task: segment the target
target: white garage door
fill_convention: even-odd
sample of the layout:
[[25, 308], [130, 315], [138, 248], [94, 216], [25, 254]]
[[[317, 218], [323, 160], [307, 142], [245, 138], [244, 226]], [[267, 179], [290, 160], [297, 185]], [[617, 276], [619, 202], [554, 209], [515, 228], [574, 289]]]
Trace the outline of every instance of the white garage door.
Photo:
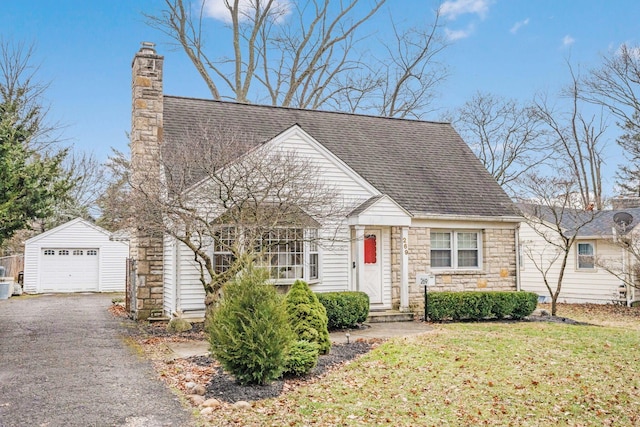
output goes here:
[[99, 291], [99, 258], [97, 249], [58, 248], [42, 249], [40, 268], [40, 292], [74, 292], [95, 291]]

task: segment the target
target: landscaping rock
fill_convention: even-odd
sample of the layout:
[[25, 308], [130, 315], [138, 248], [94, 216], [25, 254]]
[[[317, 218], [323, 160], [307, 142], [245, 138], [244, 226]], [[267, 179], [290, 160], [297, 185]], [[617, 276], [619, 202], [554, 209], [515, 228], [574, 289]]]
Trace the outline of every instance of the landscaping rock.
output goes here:
[[201, 403], [201, 406], [206, 407], [216, 408], [221, 406], [222, 405], [220, 401], [219, 400], [214, 398], [210, 398]]
[[200, 415], [206, 416], [211, 415], [213, 414], [214, 410], [214, 408], [212, 407], [205, 407], [200, 411]]
[[179, 333], [188, 331], [192, 329], [192, 326], [190, 322], [184, 319], [177, 317], [178, 318], [173, 318], [168, 322], [167, 327], [167, 331], [173, 333]]
[[239, 410], [244, 410], [249, 409], [252, 407], [250, 403], [246, 401], [236, 401], [232, 406], [234, 409]]
[[206, 394], [206, 389], [203, 385], [197, 384], [192, 390], [192, 394], [200, 395], [203, 396]]
[[188, 395], [188, 398], [192, 404], [192, 405], [196, 406], [200, 406], [204, 404], [205, 400], [203, 396], [195, 394], [191, 394], [193, 395]]

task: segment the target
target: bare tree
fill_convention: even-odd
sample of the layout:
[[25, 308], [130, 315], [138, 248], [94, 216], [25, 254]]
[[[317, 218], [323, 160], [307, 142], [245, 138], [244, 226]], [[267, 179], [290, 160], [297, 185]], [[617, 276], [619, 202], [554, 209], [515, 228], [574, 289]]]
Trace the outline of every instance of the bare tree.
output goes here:
[[[628, 290], [632, 288], [640, 289], [640, 248], [640, 230], [637, 229], [637, 223], [634, 225], [631, 223], [623, 221], [617, 223], [612, 220], [612, 237], [606, 240], [608, 244], [621, 248], [622, 257], [600, 256], [596, 258], [596, 265], [611, 274], [623, 283], [624, 287]], [[626, 301], [631, 302], [630, 297]]]
[[[356, 112], [368, 112], [397, 117], [418, 116], [431, 102], [434, 88], [446, 75], [446, 70], [435, 59], [446, 45], [440, 35], [437, 12], [435, 23], [427, 28], [400, 30], [394, 26], [395, 44], [387, 46], [388, 57], [378, 58], [356, 51], [355, 46], [364, 36], [358, 35], [362, 28], [380, 9], [387, 0], [371, 0], [369, 7], [362, 7], [362, 0], [334, 2], [327, 0], [307, 0], [299, 2], [280, 2], [273, 0], [223, 0], [233, 52], [231, 57], [216, 57], [207, 49], [207, 2], [203, 1], [198, 10], [190, 10], [184, 0], [165, 0], [166, 9], [158, 16], [147, 15], [149, 24], [169, 35], [187, 55], [207, 85], [214, 99], [226, 98], [245, 103], [262, 100], [274, 105], [316, 109], [325, 107]], [[220, 51], [218, 44], [213, 44], [214, 51]], [[216, 30], [225, 31], [221, 24]]]
[[97, 220], [98, 225], [112, 231], [129, 228], [133, 225], [130, 200], [130, 158], [124, 153], [112, 148], [112, 154], [104, 165], [105, 185], [102, 193], [98, 198], [96, 202], [101, 214]]
[[530, 198], [520, 206], [527, 224], [540, 239], [541, 243], [536, 245], [536, 241], [523, 241], [523, 251], [525, 256], [531, 260], [535, 268], [539, 272], [551, 298], [552, 310], [552, 316], [557, 314], [557, 301], [561, 292], [564, 275], [571, 250], [579, 236], [581, 231], [599, 215], [599, 211], [593, 210], [575, 209], [573, 197], [577, 188], [577, 182], [565, 179], [567, 175], [559, 177], [546, 177], [534, 174], [529, 174], [526, 181]]
[[0, 38], [0, 103], [13, 106], [13, 114], [20, 119], [15, 125], [25, 128], [30, 134], [28, 149], [49, 154], [60, 152], [57, 145], [61, 140], [61, 132], [63, 127], [60, 123], [52, 122], [49, 116], [49, 108], [43, 101], [49, 84], [38, 79], [39, 66], [34, 63], [35, 45], [27, 45], [6, 40]]
[[580, 94], [583, 98], [592, 103], [603, 106], [618, 119], [617, 125], [625, 132], [618, 140], [618, 143], [624, 151], [628, 164], [622, 164], [617, 174], [617, 182], [626, 191], [637, 194], [640, 190], [640, 46], [624, 44], [617, 49], [603, 56], [601, 67], [592, 70], [585, 80], [585, 90]]
[[620, 120], [620, 126], [630, 121], [640, 126], [637, 114], [634, 118], [634, 113], [640, 111], [640, 46], [622, 44], [619, 48], [603, 56], [601, 66], [590, 71], [589, 75], [585, 80], [585, 90], [580, 94], [583, 98], [591, 102], [605, 106], [615, 116]]
[[451, 120], [453, 125], [471, 147], [478, 158], [501, 186], [513, 194], [517, 194], [518, 181], [530, 171], [546, 161], [550, 154], [548, 141], [542, 128], [544, 123], [535, 112], [533, 106], [521, 104], [514, 100], [508, 100], [491, 94], [479, 92], [455, 112]]
[[289, 267], [280, 264], [280, 260], [267, 258], [273, 247], [290, 248], [293, 254], [301, 252], [292, 248], [310, 241], [318, 245], [323, 237], [317, 233], [339, 222], [344, 213], [340, 209], [336, 192], [323, 182], [318, 168], [310, 161], [292, 152], [258, 144], [252, 136], [233, 129], [204, 126], [196, 131], [186, 129], [183, 139], [163, 148], [156, 165], [162, 169], [162, 182], [136, 177], [145, 184], [133, 188], [135, 197], [132, 201], [136, 215], [143, 216], [139, 224], [146, 224], [150, 231], [159, 231], [172, 236], [192, 251], [206, 295], [207, 308], [217, 300], [221, 286], [249, 263], [257, 262], [270, 268], [274, 278], [298, 276], [296, 271], [283, 271]]
[[577, 187], [577, 193], [581, 196], [582, 207], [592, 206], [599, 210], [604, 209], [605, 197], [603, 192], [601, 168], [603, 163], [603, 153], [606, 143], [604, 136], [607, 126], [602, 115], [584, 115], [585, 107], [581, 101], [583, 92], [580, 83], [580, 79], [574, 72], [572, 66], [568, 65], [571, 77], [571, 84], [563, 90], [561, 96], [569, 101], [567, 110], [559, 109], [551, 105], [545, 96], [538, 96], [536, 100], [536, 113], [549, 129], [553, 140], [558, 161], [566, 165]]

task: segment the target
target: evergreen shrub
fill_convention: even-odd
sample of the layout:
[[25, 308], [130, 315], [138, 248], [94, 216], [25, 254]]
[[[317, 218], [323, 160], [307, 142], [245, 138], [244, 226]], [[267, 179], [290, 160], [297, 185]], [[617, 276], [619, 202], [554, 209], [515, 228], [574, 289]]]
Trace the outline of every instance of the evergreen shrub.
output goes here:
[[316, 294], [319, 300], [325, 308], [327, 313], [329, 330], [345, 329], [357, 327], [357, 325], [365, 322], [369, 313], [369, 298], [366, 293], [358, 291], [348, 291], [344, 292], [336, 292], [320, 293]]
[[478, 320], [495, 318], [500, 319], [507, 317], [514, 319], [521, 319], [529, 315], [535, 310], [537, 303], [537, 294], [530, 292], [489, 291], [485, 292], [465, 291], [467, 292], [429, 292], [427, 314], [430, 320], [440, 321], [445, 320]]
[[325, 307], [319, 302], [318, 298], [310, 289], [307, 283], [301, 280], [296, 280], [288, 292], [285, 299], [290, 324], [293, 331], [296, 335], [297, 339], [317, 344], [319, 353], [326, 354], [330, 351], [331, 343], [327, 327], [327, 315]]
[[233, 375], [240, 384], [266, 384], [281, 376], [285, 368], [286, 358], [294, 338], [289, 323], [285, 305], [274, 287], [266, 284], [269, 276], [267, 271], [263, 269], [248, 268], [231, 281], [223, 286], [223, 293], [220, 303], [212, 312], [207, 324], [211, 353], [220, 362], [224, 369]]

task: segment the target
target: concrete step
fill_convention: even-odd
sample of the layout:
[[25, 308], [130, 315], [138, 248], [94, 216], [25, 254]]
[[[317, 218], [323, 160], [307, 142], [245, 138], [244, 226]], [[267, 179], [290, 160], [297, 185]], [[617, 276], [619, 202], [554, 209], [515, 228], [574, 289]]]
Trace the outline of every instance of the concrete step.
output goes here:
[[367, 321], [369, 323], [401, 322], [406, 321], [414, 321], [414, 313], [410, 312], [403, 312], [392, 310], [386, 311], [370, 311]]

